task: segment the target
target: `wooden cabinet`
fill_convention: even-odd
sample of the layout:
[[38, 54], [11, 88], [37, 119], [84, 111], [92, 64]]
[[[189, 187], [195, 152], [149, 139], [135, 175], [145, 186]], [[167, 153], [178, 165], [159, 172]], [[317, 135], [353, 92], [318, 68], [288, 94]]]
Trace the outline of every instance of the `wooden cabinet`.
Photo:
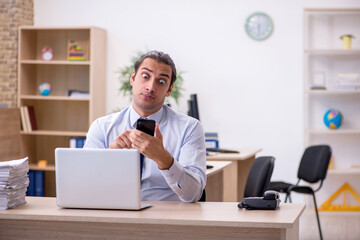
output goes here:
[[[329, 171], [322, 190], [319, 193], [318, 203], [321, 204], [347, 181], [360, 195], [359, 179], [360, 175], [360, 88], [352, 87], [344, 87], [338, 84], [343, 75], [360, 76], [360, 9], [304, 9], [304, 50], [303, 54], [304, 62], [304, 135], [305, 146], [317, 144], [328, 144], [332, 147], [333, 155]], [[340, 128], [332, 130], [326, 127], [323, 120], [325, 112], [329, 109], [336, 109], [342, 113], [343, 121]], [[350, 49], [344, 49], [340, 37], [347, 34], [355, 35]], [[318, 87], [319, 81], [326, 89], [314, 89], [314, 85]]]
[[[38, 160], [47, 160], [49, 166], [42, 170], [46, 170], [45, 179], [45, 196], [55, 196], [54, 151], [56, 147], [69, 147], [69, 137], [85, 137], [90, 124], [98, 117], [105, 115], [105, 95], [106, 77], [105, 73], [106, 59], [106, 30], [94, 27], [43, 27], [25, 26], [19, 28], [18, 84], [18, 106], [33, 106], [37, 125], [37, 130], [21, 133], [23, 155], [29, 156], [30, 169], [38, 170], [37, 164]], [[68, 61], [68, 49], [70, 41], [76, 41], [82, 49], [85, 59], [81, 61]], [[53, 90], [46, 96], [40, 95], [37, 90], [40, 83], [49, 82]], [[90, 92], [88, 97], [68, 97], [65, 92], [70, 89]], [[42, 48], [51, 48], [53, 52], [53, 58], [49, 61], [42, 60]]]

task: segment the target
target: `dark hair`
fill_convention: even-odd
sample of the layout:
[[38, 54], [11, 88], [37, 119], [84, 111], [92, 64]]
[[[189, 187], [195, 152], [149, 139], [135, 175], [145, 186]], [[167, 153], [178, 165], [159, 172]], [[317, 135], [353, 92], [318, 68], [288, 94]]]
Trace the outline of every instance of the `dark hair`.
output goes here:
[[153, 50], [144, 54], [138, 59], [134, 65], [135, 76], [138, 70], [138, 69], [142, 63], [146, 58], [150, 58], [158, 62], [159, 63], [163, 63], [170, 66], [172, 70], [171, 80], [170, 87], [175, 82], [177, 73], [175, 65], [173, 61], [169, 55], [160, 51]]

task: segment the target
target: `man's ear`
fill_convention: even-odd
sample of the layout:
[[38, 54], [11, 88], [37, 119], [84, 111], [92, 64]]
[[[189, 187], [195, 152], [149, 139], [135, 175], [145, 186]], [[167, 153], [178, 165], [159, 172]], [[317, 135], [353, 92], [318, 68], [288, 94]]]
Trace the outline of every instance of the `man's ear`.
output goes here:
[[173, 89], [174, 85], [174, 82], [169, 89], [166, 95], [167, 97], [170, 96], [171, 93]]
[[133, 84], [135, 76], [135, 71], [133, 71], [131, 76], [130, 81], [131, 86], [133, 86]]

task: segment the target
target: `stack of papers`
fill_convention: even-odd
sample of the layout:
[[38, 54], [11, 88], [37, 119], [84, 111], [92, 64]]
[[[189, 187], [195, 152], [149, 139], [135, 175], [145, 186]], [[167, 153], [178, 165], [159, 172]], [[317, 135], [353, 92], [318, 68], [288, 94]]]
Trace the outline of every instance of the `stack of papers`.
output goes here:
[[29, 183], [29, 179], [27, 174], [29, 170], [28, 163], [28, 157], [16, 160], [0, 162], [0, 210], [4, 210], [9, 208], [13, 208], [20, 205], [26, 203], [25, 198], [26, 193]]

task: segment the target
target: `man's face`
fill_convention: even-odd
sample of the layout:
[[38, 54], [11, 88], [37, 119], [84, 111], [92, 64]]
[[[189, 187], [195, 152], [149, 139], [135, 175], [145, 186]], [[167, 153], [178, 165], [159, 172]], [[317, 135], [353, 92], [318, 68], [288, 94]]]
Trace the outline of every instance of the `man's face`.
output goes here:
[[173, 87], [173, 84], [170, 88], [172, 69], [171, 71], [171, 67], [163, 63], [160, 63], [150, 58], [146, 58], [139, 67], [135, 77], [135, 72], [133, 72], [131, 77], [130, 82], [132, 86], [133, 104], [134, 109], [141, 115], [144, 117], [152, 114], [156, 112], [164, 105], [165, 97], [170, 95]]

